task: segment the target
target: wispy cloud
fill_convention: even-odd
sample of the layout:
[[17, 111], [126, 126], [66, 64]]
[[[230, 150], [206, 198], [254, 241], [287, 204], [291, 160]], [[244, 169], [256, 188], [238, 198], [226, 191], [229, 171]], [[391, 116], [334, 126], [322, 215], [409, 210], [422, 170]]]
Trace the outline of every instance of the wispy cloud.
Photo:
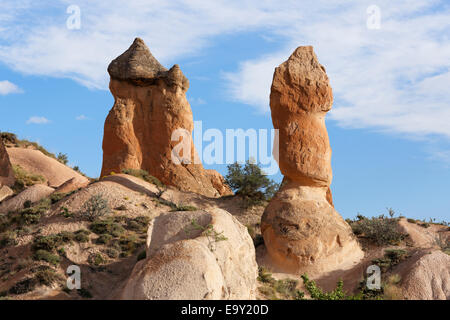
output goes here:
[[205, 100], [201, 98], [189, 97], [188, 99], [191, 105], [202, 105], [206, 104], [206, 101]]
[[[231, 1], [174, 0], [96, 1], [78, 0], [77, 4], [81, 10], [81, 30], [68, 30], [64, 21], [68, 16], [64, 10], [72, 1], [39, 2], [19, 1], [23, 6], [14, 7], [16, 1], [4, 0], [1, 5], [15, 9], [2, 20], [0, 15], [0, 27], [9, 31], [0, 33], [0, 60], [15, 70], [25, 73], [70, 78], [91, 88], [107, 89], [108, 77], [106, 71], [107, 63], [127, 48], [135, 36], [143, 37], [155, 56], [168, 66], [183, 56], [196, 54], [217, 35], [256, 31], [272, 39], [283, 39], [274, 43], [273, 53], [241, 62], [238, 69], [224, 74], [232, 98], [266, 113], [269, 109], [269, 94], [274, 68], [288, 57], [295, 47], [302, 45], [313, 45], [321, 63], [326, 66], [334, 90], [335, 102], [330, 118], [343, 127], [375, 128], [410, 135], [425, 135], [436, 134], [450, 138], [450, 93], [447, 88], [450, 78], [450, 8], [446, 0], [412, 1], [366, 0], [350, 2], [344, 0], [332, 1], [318, 0], [313, 2], [293, 0], [279, 1], [259, 1], [255, 0]], [[366, 28], [367, 8], [374, 3], [381, 9], [381, 30], [370, 30]], [[52, 8], [48, 11], [59, 16], [41, 16], [45, 6]], [[23, 19], [39, 14], [39, 19]]]
[[2, 81], [0, 81], [0, 95], [5, 95], [17, 93], [23, 93], [23, 90], [13, 83], [10, 82], [6, 80]]
[[26, 124], [47, 124], [51, 122], [50, 120], [44, 117], [40, 116], [31, 116], [26, 122]]
[[77, 121], [89, 120], [90, 119], [86, 116], [84, 115], [80, 115], [75, 118]]

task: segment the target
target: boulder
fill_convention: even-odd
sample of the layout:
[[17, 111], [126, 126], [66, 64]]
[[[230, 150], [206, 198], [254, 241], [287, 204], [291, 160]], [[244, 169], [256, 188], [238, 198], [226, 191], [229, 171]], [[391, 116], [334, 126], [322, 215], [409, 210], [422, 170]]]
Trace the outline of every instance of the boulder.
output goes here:
[[147, 258], [136, 265], [122, 292], [122, 299], [167, 300], [178, 300], [254, 299], [256, 294], [256, 281], [258, 270], [255, 258], [255, 251], [252, 240], [246, 228], [242, 225], [229, 213], [221, 209], [214, 209], [210, 211], [190, 211], [165, 213], [154, 219], [149, 226], [147, 242]]
[[89, 183], [89, 181], [78, 179], [76, 177], [72, 178], [71, 178], [62, 184], [57, 188], [56, 187], [55, 193], [67, 193], [86, 187]]
[[2, 139], [0, 139], [0, 186], [3, 185], [10, 186], [14, 185], [15, 180], [14, 178], [14, 174], [8, 153], [3, 143]]
[[14, 194], [14, 191], [12, 189], [5, 185], [1, 186], [0, 187], [0, 202], [1, 202], [6, 199], [7, 199]]
[[[165, 184], [174, 186], [184, 191], [190, 191], [211, 197], [215, 197], [231, 193], [222, 180], [218, 179], [216, 174], [212, 175], [205, 170], [199, 160], [192, 140], [193, 122], [193, 117], [191, 109], [186, 97], [189, 84], [178, 65], [174, 65], [169, 71], [155, 59], [146, 45], [141, 39], [137, 38], [128, 50], [110, 63], [108, 70], [111, 78], [109, 87], [115, 102], [106, 119], [104, 128], [102, 177], [115, 173], [119, 173], [124, 169], [144, 169]], [[172, 159], [172, 152], [178, 145], [183, 142], [188, 146], [177, 155], [184, 158], [185, 162], [175, 163]], [[172, 140], [172, 135], [177, 130], [182, 130], [185, 134]]]
[[261, 230], [270, 260], [274, 267], [283, 271], [296, 274], [306, 272], [311, 275], [321, 274], [340, 269], [344, 270], [354, 266], [364, 255], [350, 227], [326, 199], [327, 188], [302, 186], [294, 182], [289, 182], [284, 184], [282, 188], [270, 202], [264, 212], [262, 219]]
[[424, 255], [414, 263], [402, 281], [402, 287], [405, 298], [409, 300], [450, 300], [450, 256], [442, 251], [436, 250]]

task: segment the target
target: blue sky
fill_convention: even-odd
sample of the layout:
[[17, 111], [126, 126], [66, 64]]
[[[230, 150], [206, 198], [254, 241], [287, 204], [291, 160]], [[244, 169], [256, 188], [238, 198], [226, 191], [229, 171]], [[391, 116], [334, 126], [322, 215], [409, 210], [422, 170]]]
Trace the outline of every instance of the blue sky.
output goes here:
[[[390, 1], [286, 1], [281, 4], [275, 1], [45, 1], [2, 1], [0, 9], [0, 130], [16, 132], [21, 138], [36, 140], [53, 152], [68, 153], [71, 165], [77, 165], [90, 176], [97, 177], [101, 169], [102, 155], [101, 146], [104, 120], [113, 103], [113, 98], [107, 89], [108, 77], [106, 70], [108, 63], [127, 48], [136, 36], [143, 38], [157, 59], [168, 68], [177, 62], [190, 81], [188, 94], [195, 120], [203, 121], [203, 129], [216, 128], [224, 132], [228, 128], [272, 128], [268, 100], [273, 69], [287, 58], [298, 45], [313, 45], [320, 62], [326, 67], [334, 92], [335, 102], [326, 119], [333, 151], [333, 191], [336, 208], [345, 217], [353, 217], [359, 212], [369, 216], [386, 212], [387, 206], [408, 217], [450, 220], [450, 91], [450, 9], [447, 1], [404, 1], [394, 4]], [[65, 10], [71, 5], [78, 5], [81, 15], [81, 29], [68, 29], [65, 22], [70, 15]], [[377, 5], [380, 11], [380, 29], [369, 29], [367, 7]], [[226, 165], [215, 165], [210, 167], [226, 174]], [[272, 177], [280, 181], [281, 174]]]

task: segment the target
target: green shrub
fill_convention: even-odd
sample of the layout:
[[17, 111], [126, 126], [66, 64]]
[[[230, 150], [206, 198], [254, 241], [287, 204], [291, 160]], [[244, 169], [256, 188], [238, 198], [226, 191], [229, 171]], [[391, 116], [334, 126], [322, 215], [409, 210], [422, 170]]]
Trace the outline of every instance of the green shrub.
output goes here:
[[118, 237], [122, 235], [125, 231], [125, 230], [120, 224], [116, 223], [113, 219], [109, 219], [101, 220], [98, 219], [91, 223], [90, 227], [89, 227], [91, 231], [99, 235], [106, 234], [108, 234], [114, 237]]
[[45, 178], [43, 176], [30, 173], [24, 170], [21, 166], [12, 164], [13, 169], [15, 178], [15, 183], [12, 188], [16, 193], [18, 193], [22, 191], [26, 188], [33, 185], [40, 183], [44, 183], [45, 182]]
[[355, 235], [363, 236], [379, 246], [393, 244], [397, 244], [407, 236], [398, 230], [398, 220], [394, 219], [382, 218], [379, 217], [370, 219], [364, 218], [357, 221], [351, 223], [352, 229]]
[[123, 168], [122, 173], [134, 176], [139, 178], [147, 182], [151, 183], [155, 185], [159, 188], [165, 188], [165, 186], [160, 180], [155, 177], [151, 175], [146, 171], [141, 169], [124, 169]]
[[113, 238], [113, 236], [109, 234], [102, 234], [97, 238], [96, 242], [99, 244], [109, 244]]
[[415, 219], [409, 218], [406, 220], [410, 223], [411, 223], [415, 224], [417, 221]]
[[41, 266], [44, 268], [42, 268], [35, 274], [35, 278], [37, 281], [39, 283], [46, 286], [50, 286], [62, 280], [60, 276], [52, 269], [48, 267], [44, 266]]
[[129, 219], [127, 222], [126, 229], [142, 233], [146, 233], [151, 219], [149, 217], [145, 216], [139, 216], [133, 219]]
[[372, 263], [379, 266], [382, 272], [385, 273], [390, 270], [396, 265], [407, 258], [408, 256], [408, 252], [404, 250], [398, 249], [386, 249], [384, 252], [384, 256], [381, 258], [376, 259], [372, 260]]
[[81, 217], [86, 219], [90, 221], [94, 221], [96, 219], [106, 215], [111, 212], [108, 202], [103, 196], [102, 194], [95, 194], [90, 199], [85, 202], [80, 212]]
[[80, 243], [84, 243], [89, 242], [89, 239], [90, 231], [84, 229], [80, 229], [74, 233], [74, 240]]
[[45, 261], [49, 263], [54, 265], [58, 265], [59, 264], [61, 260], [59, 256], [55, 255], [48, 251], [44, 250], [37, 250], [34, 254], [34, 259], [38, 261]]
[[121, 250], [121, 255], [122, 257], [126, 257], [131, 255], [135, 253], [137, 249], [138, 249], [143, 245], [145, 244], [145, 241], [140, 240], [137, 236], [133, 234], [129, 234], [129, 235], [124, 236], [119, 239], [119, 243]]
[[178, 205], [180, 206], [175, 206], [177, 207], [169, 211], [175, 212], [173, 211], [197, 211], [198, 209], [197, 207], [188, 205]]
[[88, 262], [93, 265], [98, 266], [106, 263], [107, 262], [106, 260], [101, 253], [92, 253], [88, 258]]
[[16, 295], [23, 294], [33, 291], [37, 284], [37, 280], [34, 278], [27, 278], [25, 279], [20, 281], [13, 285], [8, 291], [11, 295], [12, 294]]
[[107, 248], [105, 251], [105, 252], [108, 256], [109, 257], [113, 259], [118, 258], [120, 255], [120, 251], [114, 248]]
[[62, 164], [67, 165], [68, 161], [68, 157], [67, 154], [59, 153], [57, 156], [57, 160], [62, 163]]
[[16, 241], [17, 235], [16, 231], [13, 231], [9, 230], [0, 234], [0, 248], [8, 247], [9, 246], [13, 246], [17, 244], [17, 239]]
[[339, 280], [336, 287], [333, 291], [329, 292], [325, 292], [320, 288], [316, 284], [314, 280], [310, 280], [307, 274], [301, 276], [305, 287], [312, 299], [319, 300], [345, 300], [354, 299], [354, 296], [347, 296], [343, 289], [343, 281]]
[[228, 166], [228, 173], [225, 178], [226, 183], [232, 188], [236, 195], [240, 195], [244, 199], [246, 206], [251, 206], [260, 204], [265, 201], [270, 200], [281, 186], [270, 179], [264, 173], [259, 166], [249, 159], [243, 166], [237, 162]]

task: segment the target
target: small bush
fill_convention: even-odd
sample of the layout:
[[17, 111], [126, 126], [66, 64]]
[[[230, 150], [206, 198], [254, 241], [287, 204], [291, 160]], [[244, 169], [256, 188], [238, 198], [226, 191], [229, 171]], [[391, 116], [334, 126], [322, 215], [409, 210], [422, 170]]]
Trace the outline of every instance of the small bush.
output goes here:
[[55, 255], [48, 251], [44, 250], [37, 250], [33, 256], [35, 260], [40, 261], [45, 261], [51, 264], [55, 265], [59, 265], [60, 261], [61, 261], [59, 256]]
[[103, 196], [102, 194], [95, 194], [90, 199], [85, 202], [81, 211], [80, 215], [90, 221], [93, 221], [98, 218], [106, 215], [111, 212], [108, 202]]
[[105, 252], [108, 256], [110, 258], [114, 259], [119, 257], [120, 255], [120, 251], [114, 248], [107, 248], [105, 251]]
[[151, 183], [155, 185], [159, 188], [165, 188], [165, 186], [160, 180], [155, 177], [151, 175], [146, 171], [141, 169], [124, 169], [123, 168], [122, 173], [134, 176], [139, 178], [147, 182]]
[[97, 238], [96, 242], [99, 244], [109, 244], [113, 238], [113, 236], [109, 234], [102, 234]]
[[397, 219], [381, 218], [379, 217], [370, 219], [364, 218], [357, 221], [351, 223], [352, 229], [355, 235], [363, 236], [379, 246], [393, 244], [397, 244], [407, 236], [399, 231], [398, 230], [398, 223]]
[[40, 183], [44, 183], [45, 182], [45, 178], [43, 176], [30, 173], [24, 170], [21, 166], [17, 165], [12, 165], [14, 173], [15, 179], [15, 183], [12, 188], [16, 193], [18, 193], [22, 191], [26, 188], [33, 185]]
[[62, 164], [67, 165], [68, 161], [68, 157], [67, 154], [59, 153], [57, 156], [57, 160], [62, 163]]
[[232, 188], [236, 195], [240, 195], [244, 199], [246, 206], [251, 206], [260, 204], [265, 201], [270, 200], [279, 189], [280, 185], [269, 179], [257, 164], [250, 160], [248, 160], [243, 166], [237, 162], [228, 166], [228, 173], [225, 178], [226, 183]]
[[389, 249], [385, 251], [384, 257], [372, 260], [372, 263], [379, 266], [382, 272], [385, 273], [392, 269], [393, 267], [408, 257], [408, 252], [404, 250], [398, 249]]
[[88, 258], [88, 262], [93, 265], [98, 266], [106, 263], [107, 261], [103, 256], [101, 253], [92, 253]]
[[409, 218], [406, 220], [410, 223], [416, 224], [417, 221], [415, 219]]
[[15, 295], [24, 294], [33, 291], [37, 284], [37, 280], [34, 278], [27, 278], [18, 282], [10, 288], [8, 292]]
[[90, 231], [84, 229], [80, 229], [74, 233], [74, 240], [80, 243], [84, 243], [89, 242], [89, 239]]
[[114, 237], [118, 237], [122, 235], [125, 231], [125, 229], [119, 224], [115, 222], [111, 219], [101, 220], [98, 219], [93, 222], [89, 227], [91, 231], [99, 235], [106, 234], [108, 234]]
[[56, 283], [61, 281], [61, 277], [52, 269], [47, 267], [48, 268], [43, 268], [40, 270], [35, 274], [35, 278], [37, 281], [39, 283], [46, 286], [50, 286]]
[[349, 296], [344, 292], [343, 287], [343, 281], [339, 280], [336, 287], [333, 291], [329, 292], [325, 292], [320, 288], [316, 284], [314, 280], [310, 280], [306, 274], [301, 276], [305, 287], [312, 299], [319, 300], [350, 300], [356, 298], [353, 296]]
[[17, 235], [18, 234], [14, 231], [9, 230], [0, 234], [0, 248], [8, 247], [9, 246], [13, 246], [17, 244], [17, 239], [16, 241]]
[[171, 210], [170, 210], [171, 212], [180, 211], [197, 211], [198, 209], [197, 207], [188, 205], [181, 205], [177, 206]]

